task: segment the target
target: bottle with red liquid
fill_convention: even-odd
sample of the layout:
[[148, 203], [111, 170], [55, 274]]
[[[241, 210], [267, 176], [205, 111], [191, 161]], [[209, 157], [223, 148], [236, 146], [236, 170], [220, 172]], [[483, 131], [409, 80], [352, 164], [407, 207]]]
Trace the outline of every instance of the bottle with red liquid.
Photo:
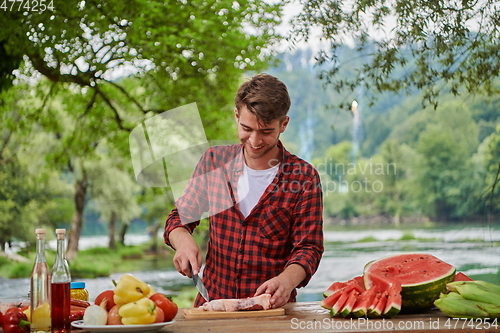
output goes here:
[[68, 263], [65, 257], [65, 239], [66, 229], [56, 229], [57, 241], [57, 252], [55, 262], [52, 270], [51, 283], [51, 327], [52, 333], [70, 333], [71, 329], [70, 315], [71, 313], [71, 304], [70, 287], [71, 277]]

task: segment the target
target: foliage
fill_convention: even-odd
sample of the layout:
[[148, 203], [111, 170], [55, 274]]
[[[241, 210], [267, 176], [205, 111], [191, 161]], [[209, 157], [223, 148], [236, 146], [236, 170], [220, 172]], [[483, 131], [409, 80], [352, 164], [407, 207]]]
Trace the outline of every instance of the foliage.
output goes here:
[[14, 121], [20, 119], [19, 110], [24, 105], [29, 105], [28, 98], [15, 101], [16, 94], [22, 94], [26, 87], [16, 86], [2, 93], [4, 103], [0, 105], [0, 114], [4, 125], [0, 135], [2, 144], [0, 150], [0, 205], [0, 243], [2, 250], [6, 242], [17, 240], [25, 241], [29, 244], [34, 241], [33, 227], [49, 227], [53, 228], [68, 222], [67, 218], [72, 214], [72, 209], [68, 207], [68, 199], [71, 194], [64, 180], [60, 179], [58, 173], [45, 168], [44, 155], [50, 151], [53, 142], [47, 133], [41, 132], [34, 132], [28, 133], [15, 129], [15, 124], [24, 122], [26, 120]]
[[29, 277], [30, 276], [32, 272], [33, 266], [31, 263], [17, 263], [12, 266], [10, 271], [7, 276], [8, 278], [12, 279]]
[[[9, 133], [16, 133], [26, 150], [37, 145], [43, 146], [45, 155], [36, 155], [35, 163], [46, 173], [57, 173], [60, 179], [73, 184], [74, 217], [69, 235], [68, 258], [76, 255], [85, 208], [90, 193], [104, 220], [118, 219], [123, 225], [141, 213], [136, 201], [138, 190], [133, 184], [129, 159], [128, 132], [145, 120], [163, 112], [187, 103], [197, 102], [209, 140], [235, 138], [224, 129], [233, 124], [231, 103], [242, 73], [253, 70], [260, 70], [266, 66], [271, 54], [264, 49], [279, 39], [273, 32], [274, 26], [279, 23], [281, 4], [271, 4], [258, 0], [233, 1], [219, 0], [205, 2], [126, 0], [59, 2], [45, 11], [14, 10], [4, 13], [0, 27], [0, 53], [4, 67], [0, 68], [0, 89], [7, 88], [12, 80], [12, 69], [17, 68], [15, 86], [2, 92], [0, 99], [1, 114], [7, 133], [5, 139], [7, 144]], [[66, 204], [54, 220], [48, 221], [48, 214], [53, 210], [54, 196], [66, 203], [67, 197], [51, 194], [46, 197], [52, 206], [40, 208], [43, 223], [69, 223], [67, 215], [70, 211]], [[17, 199], [4, 198], [5, 211], [19, 204]], [[34, 143], [26, 139], [36, 133], [45, 136]], [[26, 227], [32, 227], [35, 222], [26, 219]], [[166, 206], [171, 205], [170, 198], [164, 199]]]
[[[9, 11], [4, 16], [0, 37], [4, 44], [7, 56], [14, 57], [24, 56], [27, 64], [26, 71], [29, 76], [36, 71], [55, 83], [72, 83], [86, 89], [85, 96], [75, 114], [90, 115], [94, 105], [100, 101], [106, 105], [101, 112], [100, 119], [108, 119], [121, 129], [132, 129], [135, 122], [123, 113], [130, 108], [145, 117], [149, 112], [156, 113], [193, 101], [203, 101], [219, 107], [227, 103], [227, 90], [233, 88], [243, 70], [252, 70], [262, 68], [265, 59], [261, 50], [275, 39], [271, 34], [279, 19], [280, 5], [273, 5], [257, 0], [249, 0], [237, 3], [225, 0], [195, 3], [180, 1], [168, 2], [137, 0], [107, 0], [98, 2], [88, 1], [56, 4], [54, 11], [35, 12]], [[115, 79], [137, 73], [145, 82], [141, 97], [129, 87], [127, 80], [121, 81]], [[53, 86], [45, 95], [55, 95], [57, 87]], [[255, 34], [245, 34], [244, 27], [254, 30]], [[211, 103], [207, 98], [206, 91], [210, 91]]]
[[484, 146], [480, 148], [484, 149], [484, 160], [483, 158], [486, 182], [487, 186], [484, 193], [484, 207], [486, 207], [486, 212], [490, 215], [500, 212], [500, 206], [499, 202], [500, 194], [500, 131], [500, 125], [497, 124], [496, 131], [489, 136], [484, 141]]
[[193, 305], [195, 301], [196, 297], [198, 293], [197, 289], [194, 287], [183, 287], [177, 294], [172, 296], [172, 300], [177, 304], [179, 308], [191, 308]]
[[[442, 89], [457, 95], [465, 90], [469, 93], [484, 92], [492, 96], [498, 89], [495, 84], [495, 79], [500, 75], [500, 65], [498, 61], [498, 1], [490, 0], [478, 2], [473, 0], [455, 1], [446, 0], [424, 1], [400, 0], [389, 2], [383, 0], [365, 1], [357, 1], [347, 4], [334, 0], [302, 0], [302, 11], [293, 19], [290, 40], [294, 42], [309, 38], [316, 29], [320, 29], [320, 35], [326, 45], [317, 55], [319, 65], [329, 63], [329, 68], [324, 70], [320, 77], [333, 84], [335, 89], [340, 91], [346, 89], [352, 91], [361, 87], [373, 92], [402, 91], [412, 95], [416, 88], [423, 91], [422, 99], [437, 107], [439, 101], [437, 97]], [[354, 46], [362, 60], [362, 66], [355, 66], [355, 75], [348, 77], [339, 75], [340, 68], [352, 65], [351, 58], [341, 58], [339, 51], [345, 44]]]

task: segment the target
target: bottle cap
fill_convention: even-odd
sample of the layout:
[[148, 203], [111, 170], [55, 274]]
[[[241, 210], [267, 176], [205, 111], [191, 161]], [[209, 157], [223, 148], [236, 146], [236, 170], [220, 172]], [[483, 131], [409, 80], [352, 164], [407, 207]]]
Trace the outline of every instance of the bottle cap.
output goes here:
[[67, 229], [56, 229], [57, 240], [58, 239], [60, 240], [65, 238], [66, 230]]
[[85, 289], [85, 282], [71, 282], [70, 284], [70, 288], [73, 289]]
[[38, 234], [43, 234], [44, 236], [45, 232], [45, 229], [36, 229], [35, 233]]

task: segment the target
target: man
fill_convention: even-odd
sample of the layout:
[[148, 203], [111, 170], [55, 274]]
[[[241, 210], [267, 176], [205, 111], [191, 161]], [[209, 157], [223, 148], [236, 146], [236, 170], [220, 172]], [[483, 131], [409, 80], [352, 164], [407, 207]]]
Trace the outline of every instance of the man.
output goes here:
[[[173, 259], [176, 269], [182, 274], [189, 277], [198, 273], [202, 264], [202, 255], [191, 234], [203, 213], [209, 212], [210, 231], [203, 279], [211, 299], [252, 297], [265, 293], [272, 294], [271, 303], [274, 308], [296, 300], [296, 287], [304, 287], [317, 269], [323, 252], [322, 216], [323, 204], [319, 175], [312, 165], [287, 151], [279, 140], [280, 134], [284, 132], [289, 122], [288, 111], [290, 107], [290, 100], [286, 86], [276, 78], [267, 74], [259, 74], [241, 85], [235, 98], [235, 117], [241, 144], [211, 147], [202, 156], [183, 194], [176, 202], [176, 206], [167, 219], [164, 235], [165, 242], [177, 251]], [[205, 301], [198, 295], [194, 306], [202, 305]]]

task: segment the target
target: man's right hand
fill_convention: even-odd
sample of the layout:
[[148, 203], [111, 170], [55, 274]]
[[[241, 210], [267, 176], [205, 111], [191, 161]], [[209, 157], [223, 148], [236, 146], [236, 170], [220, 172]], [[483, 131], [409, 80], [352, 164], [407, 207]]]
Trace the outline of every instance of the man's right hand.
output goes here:
[[169, 235], [169, 240], [173, 247], [175, 248], [176, 252], [173, 258], [173, 262], [178, 272], [183, 275], [191, 278], [193, 274], [197, 275], [201, 268], [202, 262], [202, 256], [201, 251], [191, 234], [184, 228], [180, 227], [171, 231]]

